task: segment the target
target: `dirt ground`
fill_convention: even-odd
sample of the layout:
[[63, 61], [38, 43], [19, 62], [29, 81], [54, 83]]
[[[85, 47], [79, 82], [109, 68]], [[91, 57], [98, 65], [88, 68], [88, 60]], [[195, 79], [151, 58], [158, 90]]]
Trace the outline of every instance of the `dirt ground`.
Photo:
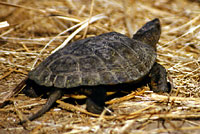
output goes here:
[[104, 115], [97, 116], [85, 111], [85, 99], [73, 99], [65, 96], [65, 100], [59, 100], [55, 106], [41, 117], [23, 125], [16, 124], [22, 119], [25, 119], [28, 115], [36, 112], [46, 103], [46, 98], [32, 98], [28, 97], [23, 94], [19, 94], [6, 100], [5, 106], [0, 109], [0, 134], [24, 134], [29, 133], [33, 134], [54, 133], [78, 134], [82, 133], [111, 134], [125, 134], [132, 133], [143, 134], [158, 133], [183, 134], [191, 133], [196, 134], [200, 133], [200, 31], [200, 0], [93, 0], [42, 0], [38, 1], [32, 0], [0, 0], [0, 103], [4, 100], [7, 95], [26, 77], [29, 71], [35, 67], [49, 55], [58, 49], [62, 46], [74, 41], [112, 31], [115, 31], [126, 35], [130, 37], [145, 23], [155, 18], [159, 18], [162, 26], [162, 33], [157, 48], [158, 57], [157, 62], [161, 64], [167, 69], [169, 81], [174, 85], [170, 94], [164, 93], [157, 94], [149, 91], [149, 87], [142, 87], [128, 94], [119, 93], [116, 95], [110, 96], [108, 101], [106, 102], [113, 111], [110, 116]]

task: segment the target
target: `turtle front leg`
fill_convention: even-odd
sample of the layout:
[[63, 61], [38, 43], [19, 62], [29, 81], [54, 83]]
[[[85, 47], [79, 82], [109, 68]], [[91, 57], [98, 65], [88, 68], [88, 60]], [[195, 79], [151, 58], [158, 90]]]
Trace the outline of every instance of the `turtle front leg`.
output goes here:
[[169, 82], [167, 82], [167, 73], [165, 68], [161, 65], [157, 63], [155, 63], [151, 70], [149, 75], [150, 79], [149, 85], [151, 90], [155, 92], [170, 92], [171, 88], [171, 86]]
[[101, 114], [104, 109], [105, 103], [106, 94], [106, 90], [105, 88], [101, 86], [96, 86], [98, 87], [93, 87], [90, 89], [86, 89], [85, 92], [88, 92], [86, 94], [88, 98], [87, 97], [86, 104], [86, 110], [93, 113], [97, 114]]

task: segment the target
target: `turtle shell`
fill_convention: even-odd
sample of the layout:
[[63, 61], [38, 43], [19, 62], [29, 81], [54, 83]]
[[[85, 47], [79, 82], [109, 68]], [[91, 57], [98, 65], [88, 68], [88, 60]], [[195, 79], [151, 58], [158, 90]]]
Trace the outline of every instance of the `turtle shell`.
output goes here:
[[50, 86], [61, 88], [69, 88], [81, 86], [111, 85], [119, 84], [122, 83], [137, 82], [146, 76], [149, 72], [155, 62], [156, 58], [156, 52], [154, 48], [149, 45], [143, 43], [116, 32], [111, 32], [88, 38], [82, 40], [76, 41], [64, 47], [48, 57], [42, 62], [34, 70], [30, 71], [28, 75], [30, 79], [35, 81], [37, 84], [49, 87]]

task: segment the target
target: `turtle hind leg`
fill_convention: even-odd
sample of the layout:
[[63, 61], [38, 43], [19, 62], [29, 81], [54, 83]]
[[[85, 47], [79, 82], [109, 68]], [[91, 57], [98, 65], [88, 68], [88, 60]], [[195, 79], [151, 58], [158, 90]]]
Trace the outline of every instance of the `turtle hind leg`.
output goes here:
[[157, 63], [155, 63], [151, 70], [149, 75], [150, 79], [149, 85], [151, 90], [155, 92], [170, 92], [171, 90], [171, 86], [169, 82], [167, 82], [167, 73], [165, 68], [161, 65]]
[[47, 87], [41, 86], [35, 83], [33, 80], [27, 79], [26, 84], [26, 85], [22, 91], [22, 94], [23, 92], [26, 96], [34, 98], [38, 97], [42, 95], [44, 96], [48, 90], [47, 91]]
[[87, 96], [88, 97], [86, 101], [86, 110], [92, 113], [99, 114], [101, 114], [104, 109], [105, 103], [106, 93], [106, 89], [102, 86], [98, 86], [96, 87], [92, 87], [89, 89], [85, 89], [85, 93]]
[[22, 91], [22, 94], [23, 92], [26, 96], [34, 98], [39, 97], [38, 93], [37, 93], [35, 89], [34, 91], [34, 84], [32, 80], [28, 79], [26, 82], [26, 86], [25, 87]]
[[[45, 105], [36, 113], [29, 117], [28, 116], [28, 120], [32, 121], [33, 120], [39, 117], [50, 109], [52, 105], [56, 102], [56, 100], [60, 99], [62, 96], [62, 90], [60, 89], [55, 89], [50, 95]], [[21, 120], [23, 121], [19, 122], [19, 124], [22, 124], [28, 121], [26, 120]]]

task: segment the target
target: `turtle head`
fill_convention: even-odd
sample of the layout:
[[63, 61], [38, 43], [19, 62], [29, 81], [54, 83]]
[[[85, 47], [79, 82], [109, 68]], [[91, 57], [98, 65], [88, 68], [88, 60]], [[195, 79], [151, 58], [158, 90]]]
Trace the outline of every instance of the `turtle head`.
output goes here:
[[156, 45], [160, 37], [161, 32], [161, 28], [159, 19], [157, 18], [154, 19], [148, 22], [133, 35], [133, 39], [140, 41], [144, 43], [152, 46], [156, 51]]

